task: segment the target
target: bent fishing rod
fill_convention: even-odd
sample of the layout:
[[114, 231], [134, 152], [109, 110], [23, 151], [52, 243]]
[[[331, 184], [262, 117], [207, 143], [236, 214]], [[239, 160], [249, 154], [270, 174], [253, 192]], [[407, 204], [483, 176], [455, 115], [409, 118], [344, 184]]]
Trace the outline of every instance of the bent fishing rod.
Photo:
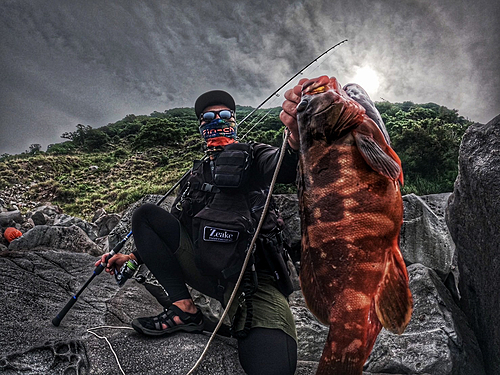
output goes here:
[[[322, 57], [338, 46], [348, 41], [349, 40], [345, 39], [331, 47], [316, 57], [310, 62], [291, 77], [283, 84], [270, 95], [260, 104], [255, 108], [246, 116], [243, 119], [239, 124], [243, 123], [243, 122], [259, 109], [266, 103], [295, 78], [299, 75], [303, 73], [307, 68], [317, 61]], [[245, 136], [254, 128], [252, 128], [243, 136]]]
[[[127, 241], [132, 235], [132, 230], [119, 242], [114, 246], [105, 259], [105, 262], [101, 262], [94, 270], [91, 276], [78, 291], [66, 304], [60, 311], [52, 321], [53, 326], [59, 326], [62, 320], [77, 301], [79, 297], [92, 281], [97, 276], [105, 269], [108, 261], [111, 257], [120, 252]], [[295, 78], [299, 75], [320, 58], [338, 46], [347, 41], [347, 38], [331, 47], [319, 55], [296, 73], [270, 95], [246, 116], [243, 119], [238, 125], [240, 125], [244, 122], [259, 109]], [[165, 194], [156, 204], [158, 206], [178, 187], [183, 179], [191, 173], [192, 169], [191, 167]], [[257, 124], [256, 124], [245, 134], [240, 139], [244, 139]], [[201, 160], [205, 160], [208, 156], [205, 154]]]

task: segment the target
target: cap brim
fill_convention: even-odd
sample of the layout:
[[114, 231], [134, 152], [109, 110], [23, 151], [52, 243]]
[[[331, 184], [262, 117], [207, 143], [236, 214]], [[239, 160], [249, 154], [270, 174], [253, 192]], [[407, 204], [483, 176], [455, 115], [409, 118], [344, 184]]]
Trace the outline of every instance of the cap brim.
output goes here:
[[235, 102], [232, 96], [228, 93], [224, 91], [220, 90], [213, 90], [205, 93], [199, 96], [195, 103], [195, 112], [198, 119], [202, 112], [202, 111], [209, 106], [221, 104], [227, 106], [230, 110], [235, 111]]

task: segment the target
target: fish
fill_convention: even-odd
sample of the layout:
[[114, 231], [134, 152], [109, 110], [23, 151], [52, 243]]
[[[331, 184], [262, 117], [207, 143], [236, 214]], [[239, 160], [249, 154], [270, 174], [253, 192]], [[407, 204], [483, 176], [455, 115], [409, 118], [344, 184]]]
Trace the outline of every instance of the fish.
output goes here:
[[[360, 375], [382, 326], [395, 334], [402, 334], [410, 321], [413, 308], [413, 302], [407, 270], [399, 245], [399, 235], [403, 219], [403, 203], [400, 189], [404, 182], [401, 160], [389, 144], [389, 136], [375, 107], [361, 86], [354, 84], [346, 86], [347, 93], [335, 77], [323, 76], [303, 82], [300, 102], [297, 106], [297, 119], [300, 148], [298, 190], [301, 231], [300, 285], [308, 309], [324, 324], [329, 326], [329, 332], [316, 374]], [[373, 106], [370, 117], [363, 105], [369, 106]]]

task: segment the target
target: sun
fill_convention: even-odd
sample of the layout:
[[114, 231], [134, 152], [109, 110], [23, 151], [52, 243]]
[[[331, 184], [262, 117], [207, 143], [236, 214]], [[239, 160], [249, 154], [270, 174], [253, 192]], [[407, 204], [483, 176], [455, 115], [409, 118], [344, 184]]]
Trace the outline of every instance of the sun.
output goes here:
[[376, 93], [380, 85], [380, 81], [379, 77], [377, 73], [374, 69], [369, 66], [365, 65], [365, 66], [357, 68], [354, 76], [350, 82], [358, 84], [365, 89], [370, 96]]

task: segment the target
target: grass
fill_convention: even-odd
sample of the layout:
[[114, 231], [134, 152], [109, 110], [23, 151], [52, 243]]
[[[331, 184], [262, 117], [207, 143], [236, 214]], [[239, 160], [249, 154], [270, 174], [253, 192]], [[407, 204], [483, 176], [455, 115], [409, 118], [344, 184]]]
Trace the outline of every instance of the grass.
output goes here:
[[49, 201], [59, 206], [65, 213], [90, 220], [97, 209], [102, 208], [109, 212], [120, 212], [147, 194], [164, 194], [191, 166], [194, 159], [201, 156], [200, 152], [183, 149], [154, 148], [150, 150], [134, 152], [123, 149], [119, 152], [113, 151], [101, 153], [76, 153], [72, 155], [25, 155], [0, 162], [0, 191], [18, 184], [28, 187], [24, 199], [41, 202]]

